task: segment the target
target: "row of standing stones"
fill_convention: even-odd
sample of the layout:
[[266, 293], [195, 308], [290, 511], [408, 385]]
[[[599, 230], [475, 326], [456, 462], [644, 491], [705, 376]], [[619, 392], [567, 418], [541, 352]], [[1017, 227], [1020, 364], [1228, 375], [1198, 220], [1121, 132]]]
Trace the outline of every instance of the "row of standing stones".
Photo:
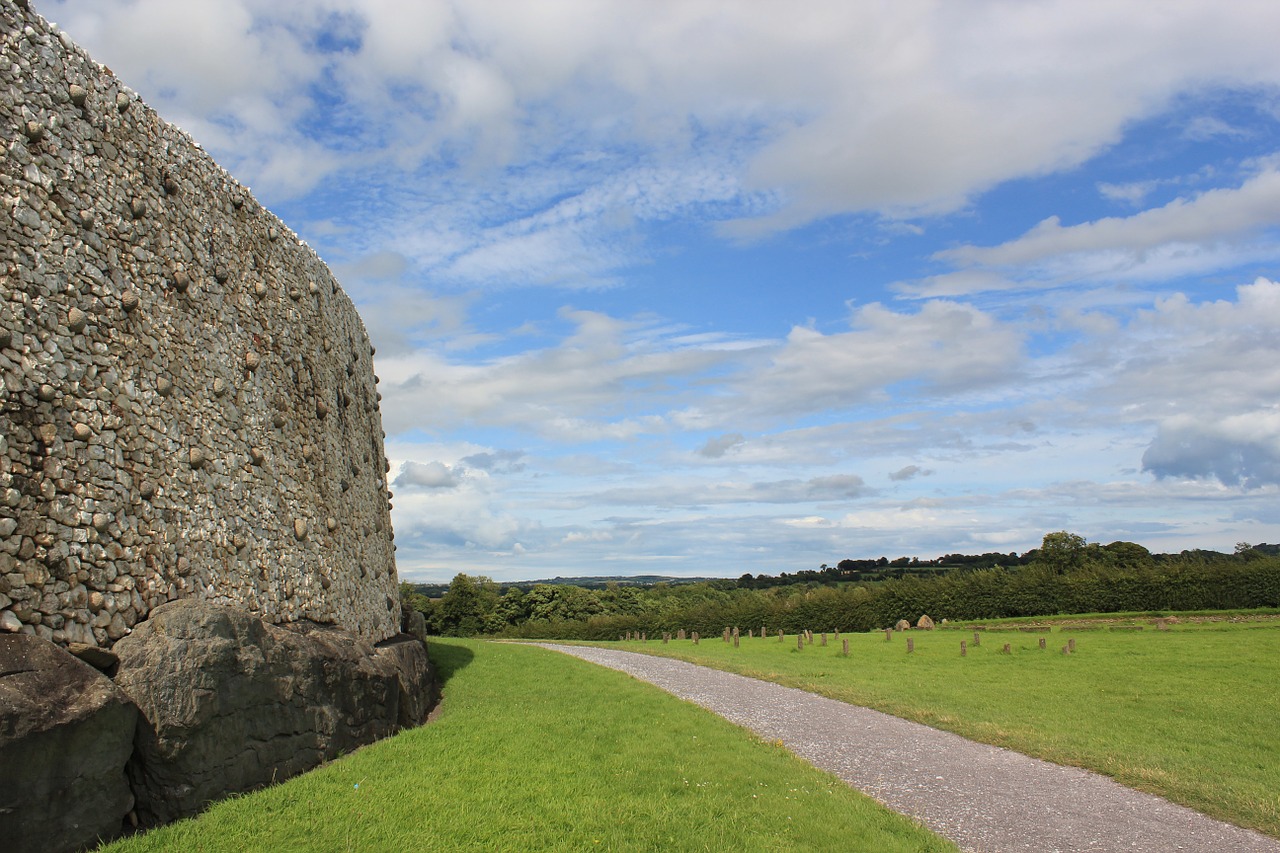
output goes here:
[[0, 1], [0, 586], [0, 847], [22, 851], [73, 851], [130, 830], [193, 814], [217, 798], [281, 780], [422, 719], [439, 696], [417, 620], [398, 605], [390, 500], [372, 347], [356, 309], [319, 257], [182, 132], [168, 123], [22, 0]]

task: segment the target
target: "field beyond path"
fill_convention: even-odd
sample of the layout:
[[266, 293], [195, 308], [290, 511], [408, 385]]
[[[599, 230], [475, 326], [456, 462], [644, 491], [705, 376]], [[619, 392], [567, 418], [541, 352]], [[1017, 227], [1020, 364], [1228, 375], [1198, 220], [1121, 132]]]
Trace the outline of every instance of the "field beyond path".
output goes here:
[[1098, 774], [1049, 763], [867, 709], [779, 685], [671, 659], [606, 648], [539, 644], [631, 675], [714, 712], [768, 740], [778, 740], [796, 754], [970, 850], [991, 853], [1006, 851], [1180, 851], [1218, 853], [1223, 850], [1280, 853], [1280, 841], [1224, 823], [1150, 794], [1134, 791]]

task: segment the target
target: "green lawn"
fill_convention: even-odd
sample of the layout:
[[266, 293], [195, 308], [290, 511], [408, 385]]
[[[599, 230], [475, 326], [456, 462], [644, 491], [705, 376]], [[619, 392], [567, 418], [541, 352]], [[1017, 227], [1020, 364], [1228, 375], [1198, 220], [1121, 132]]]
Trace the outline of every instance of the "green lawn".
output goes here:
[[[1147, 620], [1143, 631], [1089, 630], [1061, 625], [1048, 634], [985, 630], [975, 648], [971, 630], [913, 631], [886, 641], [883, 633], [849, 635], [850, 655], [843, 658], [839, 641], [797, 649], [795, 638], [742, 639], [738, 649], [714, 636], [695, 646], [690, 641], [617, 643], [610, 646], [672, 656], [772, 681], [872, 708], [1059, 763], [1085, 767], [1228, 821], [1280, 837], [1280, 622], [1180, 624], [1160, 632]], [[1060, 650], [1073, 637], [1077, 652], [1065, 657]], [[968, 656], [960, 657], [960, 640], [969, 642]], [[906, 653], [906, 637], [914, 639], [915, 652]], [[1039, 637], [1046, 638], [1047, 651], [1038, 649]]]
[[612, 850], [616, 851], [791, 850], [945, 851], [955, 847], [789, 754], [702, 710], [622, 674], [536, 647], [439, 639], [431, 644], [432, 656], [447, 679], [442, 714], [430, 724], [358, 751], [314, 772], [260, 792], [217, 804], [202, 816], [111, 845], [109, 851], [463, 851]]

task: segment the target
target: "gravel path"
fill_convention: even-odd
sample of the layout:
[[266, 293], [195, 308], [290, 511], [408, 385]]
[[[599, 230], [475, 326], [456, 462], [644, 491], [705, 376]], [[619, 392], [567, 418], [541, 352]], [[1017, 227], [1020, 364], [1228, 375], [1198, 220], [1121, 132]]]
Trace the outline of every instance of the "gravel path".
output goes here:
[[1280, 853], [1280, 841], [1223, 823], [1155, 796], [1131, 790], [1103, 776], [1075, 768], [1059, 766], [867, 709], [774, 684], [671, 659], [609, 649], [540, 643], [545, 647], [622, 671], [712, 711], [770, 740], [779, 739], [794, 753], [899, 812], [911, 816], [968, 851], [1003, 853], [1007, 851], [1129, 851], [1217, 853]]

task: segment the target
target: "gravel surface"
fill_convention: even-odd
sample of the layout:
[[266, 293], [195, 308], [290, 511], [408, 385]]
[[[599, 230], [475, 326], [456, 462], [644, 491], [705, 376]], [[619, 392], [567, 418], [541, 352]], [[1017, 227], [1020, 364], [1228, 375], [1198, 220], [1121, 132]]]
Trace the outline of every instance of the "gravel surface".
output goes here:
[[1010, 851], [1143, 851], [1162, 853], [1169, 851], [1280, 853], [1280, 841], [1227, 824], [1160, 798], [1126, 788], [1105, 777], [1079, 769], [1055, 765], [874, 711], [790, 688], [676, 660], [616, 650], [542, 643], [546, 647], [627, 673], [714, 712], [770, 740], [780, 739], [792, 752], [901, 813], [912, 816], [966, 850], [987, 853]]

